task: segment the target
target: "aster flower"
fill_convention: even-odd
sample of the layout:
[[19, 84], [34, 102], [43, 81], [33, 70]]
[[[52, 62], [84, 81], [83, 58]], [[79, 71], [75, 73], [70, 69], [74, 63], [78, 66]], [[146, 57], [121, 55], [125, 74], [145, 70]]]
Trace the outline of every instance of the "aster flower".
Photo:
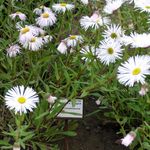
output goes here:
[[44, 35], [45, 33], [46, 32], [42, 29], [38, 27], [30, 25], [26, 25], [23, 27], [18, 25], [18, 27], [20, 32], [19, 37], [19, 43], [21, 43], [23, 45], [30, 40], [32, 40], [30, 39], [34, 36]]
[[100, 99], [99, 99], [95, 101], [96, 105], [98, 105], [98, 107], [101, 103]]
[[30, 40], [24, 43], [26, 44], [23, 44], [23, 47], [32, 51], [36, 51], [40, 49], [43, 45], [44, 42], [42, 38], [40, 37], [31, 36], [33, 37], [31, 38], [30, 39]]
[[74, 9], [75, 6], [73, 4], [61, 3], [57, 3], [59, 4], [54, 4], [52, 5], [52, 9], [56, 12], [61, 13], [61, 12], [65, 13], [68, 9], [70, 12], [73, 8]]
[[143, 96], [147, 94], [146, 93], [149, 91], [148, 84], [146, 83], [142, 85], [140, 91], [139, 90], [139, 95]]
[[132, 143], [136, 136], [136, 133], [132, 131], [129, 133], [122, 139], [120, 140], [122, 141], [121, 144], [127, 147], [128, 146]]
[[45, 9], [48, 7], [46, 7], [42, 5], [42, 6], [39, 7], [34, 9], [33, 12], [34, 13], [38, 15], [41, 15], [43, 12], [45, 7]]
[[54, 104], [57, 99], [57, 97], [50, 95], [49, 96], [47, 100], [50, 104]]
[[81, 58], [86, 61], [87, 61], [89, 57], [91, 54], [95, 56], [97, 56], [97, 52], [94, 46], [89, 46], [88, 45], [84, 46], [81, 50], [81, 53], [84, 54], [84, 57]]
[[122, 50], [121, 45], [119, 42], [105, 39], [106, 40], [101, 41], [99, 47], [100, 48], [97, 48], [98, 57], [102, 63], [103, 63], [107, 65], [110, 65], [108, 64], [112, 63], [116, 62], [117, 59], [121, 59], [122, 55], [123, 48]]
[[9, 15], [13, 20], [17, 17], [19, 17], [20, 20], [25, 21], [26, 19], [26, 15], [25, 14], [20, 12], [17, 12]]
[[80, 20], [80, 24], [83, 29], [86, 30], [89, 28], [97, 29], [101, 26], [106, 25], [104, 24], [109, 24], [110, 23], [110, 19], [107, 17], [102, 17], [99, 13], [98, 11], [95, 11], [92, 15], [91, 17], [85, 16], [83, 16]]
[[24, 27], [20, 27], [19, 32], [20, 30], [19, 38], [19, 42], [23, 45], [24, 44], [31, 39], [32, 36], [36, 36], [39, 35], [39, 31], [40, 32], [38, 28], [34, 26], [31, 25], [27, 26], [27, 25]]
[[138, 55], [134, 57], [131, 57], [125, 62], [120, 65], [122, 66], [119, 66], [118, 71], [117, 77], [120, 83], [125, 85], [126, 86], [133, 87], [133, 86], [136, 82], [139, 83], [144, 84], [145, 82], [146, 75], [149, 75], [150, 73], [150, 57], [146, 55], [140, 56]]
[[86, 5], [89, 3], [89, 0], [81, 0], [82, 3]]
[[107, 28], [104, 32], [103, 34], [104, 38], [108, 38], [109, 39], [121, 41], [121, 39], [124, 35], [124, 32], [121, 28], [121, 26], [113, 24], [109, 25], [111, 26], [107, 26]]
[[140, 12], [146, 12], [150, 13], [150, 1], [148, 0], [141, 0], [143, 1], [138, 0], [140, 1], [135, 1], [135, 8], [136, 8], [140, 10], [142, 11]]
[[67, 49], [68, 49], [66, 41], [62, 40], [58, 47], [57, 48], [58, 51], [63, 54], [67, 53]]
[[107, 1], [105, 6], [103, 10], [105, 13], [110, 14], [111, 14], [116, 10], [121, 7], [124, 2], [123, 0], [113, 0], [111, 1]]
[[20, 53], [20, 49], [21, 49], [19, 45], [17, 44], [13, 45], [10, 46], [10, 47], [6, 49], [7, 53], [8, 56], [11, 57], [15, 57], [16, 55]]
[[57, 19], [56, 18], [55, 14], [49, 9], [44, 8], [44, 12], [40, 15], [41, 16], [36, 19], [36, 24], [40, 25], [39, 26], [43, 28], [44, 27], [53, 26], [51, 25], [55, 24]]
[[131, 33], [130, 36], [125, 36], [122, 38], [122, 42], [126, 45], [130, 45], [129, 44], [133, 47], [131, 48], [145, 48], [150, 46], [150, 39], [149, 41], [150, 37], [150, 34], [145, 33], [141, 34], [135, 33]]
[[52, 41], [53, 37], [49, 35], [44, 35], [46, 36], [42, 36], [43, 42], [45, 44], [46, 44]]
[[68, 47], [73, 47], [80, 43], [83, 43], [83, 39], [82, 36], [78, 35], [70, 35], [69, 37], [65, 39], [66, 42]]
[[27, 113], [27, 110], [32, 111], [33, 111], [33, 108], [36, 108], [36, 103], [40, 102], [39, 101], [38, 95], [37, 94], [33, 89], [29, 87], [25, 88], [24, 86], [16, 86], [12, 88], [6, 92], [4, 99], [5, 99], [5, 103], [8, 109], [9, 108], [11, 110], [15, 110], [15, 113], [20, 113], [20, 115], [23, 113]]
[[20, 145], [16, 144], [14, 144], [13, 149], [14, 150], [21, 150], [21, 149]]

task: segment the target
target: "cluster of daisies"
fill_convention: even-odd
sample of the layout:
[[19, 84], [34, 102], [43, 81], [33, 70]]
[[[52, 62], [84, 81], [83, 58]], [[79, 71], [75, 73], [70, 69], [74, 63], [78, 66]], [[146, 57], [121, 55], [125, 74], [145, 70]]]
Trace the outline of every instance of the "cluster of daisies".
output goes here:
[[[128, 46], [132, 48], [146, 48], [150, 46], [149, 33], [144, 33], [140, 34], [134, 32], [129, 35], [125, 35], [125, 32], [120, 25], [112, 24], [110, 19], [108, 16], [104, 16], [99, 13], [99, 11], [94, 11], [91, 16], [82, 16], [80, 20], [79, 20], [81, 28], [86, 31], [99, 29], [101, 26], [105, 26], [105, 29], [102, 34], [103, 36], [103, 40], [99, 42], [99, 45], [96, 49], [94, 46], [86, 45], [81, 48], [81, 53], [84, 54], [92, 52], [100, 61], [103, 64], [108, 66], [113, 63], [122, 58], [124, 51], [124, 47]], [[37, 8], [33, 11], [37, 16], [35, 25], [24, 25], [21, 23], [27, 19], [26, 15], [20, 12], [15, 13], [10, 15], [11, 19], [16, 19], [17, 16], [22, 22], [19, 22], [15, 25], [19, 32], [18, 42], [19, 42], [21, 46], [18, 44], [11, 45], [7, 50], [7, 54], [11, 57], [15, 57], [19, 52], [20, 54], [21, 47], [34, 51], [36, 51], [40, 49], [46, 44], [52, 40], [52, 36], [48, 34], [45, 30], [48, 27], [52, 26], [57, 23], [57, 13], [62, 13], [63, 15], [66, 11], [70, 11], [75, 8], [75, 4], [59, 3], [52, 5], [52, 9], [44, 6]], [[139, 91], [140, 95], [145, 95], [146, 92], [148, 92], [148, 87], [145, 80], [147, 75], [150, 75], [150, 55], [137, 55], [131, 57], [126, 61], [120, 64], [118, 68], [117, 78], [120, 83], [126, 86], [132, 87], [136, 83], [141, 83], [142, 85], [141, 91]], [[26, 113], [28, 110], [32, 111], [32, 109], [37, 105], [35, 105], [39, 100], [38, 96], [35, 91], [31, 88], [26, 88], [23, 86], [18, 86], [9, 90], [6, 94], [5, 98], [7, 107], [11, 109], [15, 109], [16, 114], [18, 111], [21, 115], [22, 112]], [[136, 8], [138, 8], [142, 11], [148, 12], [150, 4], [145, 0], [140, 1], [136, 0], [132, 1], [126, 0], [106, 0], [106, 4], [104, 7], [103, 12], [107, 14], [112, 14], [116, 10], [122, 6], [122, 4], [128, 1], [130, 3], [134, 2]], [[57, 48], [58, 51], [63, 54], [67, 54], [68, 50], [70, 52], [74, 52], [76, 45], [84, 43], [84, 38], [80, 35], [70, 35], [61, 41]], [[87, 0], [82, 0], [82, 3], [87, 5], [90, 2]], [[87, 60], [87, 58], [84, 59]]]
[[[18, 29], [19, 33], [18, 41], [21, 45], [23, 48], [28, 49], [34, 51], [40, 50], [44, 45], [48, 43], [52, 40], [52, 36], [48, 34], [47, 33], [45, 30], [46, 28], [54, 25], [57, 21], [56, 13], [64, 13], [73, 9], [75, 5], [71, 4], [63, 3], [57, 3], [59, 4], [54, 4], [52, 7], [52, 9], [49, 8], [44, 6], [40, 6], [39, 8], [35, 8], [33, 11], [37, 16], [38, 17], [34, 20], [36, 21], [35, 25], [24, 25], [24, 21], [28, 18], [27, 17], [24, 13], [20, 12], [17, 12], [9, 15], [13, 20], [19, 18], [21, 21], [16, 24], [16, 28]], [[11, 57], [15, 57], [19, 52], [20, 54], [21, 47], [18, 45], [20, 44], [11, 44], [9, 48], [7, 48], [7, 55]]]
[[[90, 17], [88, 16], [83, 16], [80, 20], [80, 24], [82, 28], [86, 31], [89, 29], [97, 29], [105, 25], [106, 28], [102, 34], [103, 35], [103, 39], [100, 43], [98, 48], [94, 48], [93, 46], [86, 46], [82, 49], [81, 53], [87, 53], [92, 52], [103, 64], [108, 65], [115, 63], [118, 59], [122, 59], [123, 56], [125, 52], [125, 46], [127, 46], [131, 48], [129, 49], [136, 48], [147, 48], [150, 46], [150, 42], [149, 37], [150, 37], [150, 33], [138, 33], [134, 32], [129, 35], [125, 35], [125, 32], [120, 25], [112, 24], [109, 23], [111, 22], [109, 18], [104, 16], [104, 17], [97, 11], [95, 11]], [[147, 75], [150, 75], [150, 56], [148, 55], [137, 55], [131, 57], [126, 61], [125, 62], [120, 64], [118, 68], [117, 78], [120, 83], [126, 86], [133, 87], [135, 83], [140, 83], [142, 84], [141, 89], [139, 92], [140, 95], [145, 95], [148, 91], [147, 84], [145, 80]], [[149, 1], [145, 0], [143, 1], [133, 0], [135, 1], [121, 0], [106, 0], [106, 5], [105, 5], [103, 10], [104, 14], [111, 14], [119, 8], [126, 2], [130, 3], [134, 2], [135, 9], [136, 8], [140, 8], [141, 11], [149, 12], [145, 8], [149, 9], [150, 7]]]

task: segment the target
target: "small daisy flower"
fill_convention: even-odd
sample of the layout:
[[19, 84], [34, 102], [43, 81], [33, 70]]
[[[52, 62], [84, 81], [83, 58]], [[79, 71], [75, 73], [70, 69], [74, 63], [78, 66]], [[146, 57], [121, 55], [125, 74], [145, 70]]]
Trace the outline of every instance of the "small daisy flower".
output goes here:
[[146, 55], [140, 56], [136, 55], [138, 56], [132, 57], [131, 57], [125, 62], [120, 65], [122, 66], [119, 66], [118, 71], [117, 77], [120, 83], [126, 86], [133, 87], [133, 86], [136, 82], [139, 83], [144, 84], [145, 82], [146, 75], [149, 75], [150, 73], [150, 57]]
[[61, 12], [65, 13], [68, 9], [70, 12], [73, 8], [74, 9], [75, 6], [73, 4], [61, 3], [57, 3], [59, 4], [54, 4], [52, 5], [52, 9], [56, 12], [61, 13]]
[[17, 17], [19, 17], [20, 20], [25, 21], [26, 19], [26, 15], [25, 14], [20, 12], [15, 12], [17, 13], [14, 13], [10, 15], [9, 15], [13, 20]]
[[46, 6], [41, 6], [39, 7], [34, 9], [33, 12], [34, 13], [37, 15], [41, 15], [45, 7]]
[[57, 99], [57, 97], [50, 95], [47, 100], [50, 104], [54, 104]]
[[86, 30], [89, 28], [98, 29], [99, 27], [110, 23], [110, 19], [107, 17], [102, 17], [99, 13], [98, 11], [95, 11], [91, 17], [85, 16], [83, 16], [80, 20], [80, 24], [83, 29]]
[[108, 38], [109, 39], [121, 41], [121, 39], [124, 35], [124, 32], [121, 28], [121, 26], [113, 24], [109, 25], [111, 26], [107, 26], [107, 28], [104, 32], [103, 34], [104, 38]]
[[61, 41], [61, 42], [57, 48], [58, 51], [63, 54], [67, 53], [67, 49], [68, 49], [66, 41], [62, 40], [64, 41]]
[[71, 35], [66, 39], [65, 39], [68, 47], [73, 47], [80, 43], [83, 43], [83, 39], [82, 36], [78, 35]]
[[18, 54], [20, 53], [20, 49], [21, 49], [19, 45], [15, 44], [16, 45], [11, 45], [10, 47], [6, 49], [8, 57], [9, 56], [10, 57], [14, 57]]
[[24, 44], [31, 39], [32, 36], [36, 36], [40, 34], [38, 33], [42, 30], [39, 30], [39, 28], [31, 25], [27, 26], [27, 25], [24, 27], [20, 27], [19, 41], [22, 45]]
[[21, 149], [20, 145], [16, 144], [14, 144], [13, 149], [14, 150], [21, 150]]
[[53, 37], [49, 35], [44, 35], [46, 36], [42, 36], [43, 42], [45, 44], [46, 44], [52, 41]]
[[121, 59], [122, 55], [123, 48], [122, 50], [121, 45], [119, 42], [105, 39], [106, 40], [101, 41], [100, 46], [99, 44], [99, 48], [97, 48], [98, 57], [102, 63], [103, 63], [107, 65], [109, 65], [111, 63], [115, 63], [117, 59]]
[[136, 133], [132, 131], [129, 133], [122, 139], [120, 140], [122, 141], [121, 144], [127, 147], [133, 142], [136, 136]]
[[141, 34], [135, 33], [131, 33], [130, 36], [125, 36], [122, 38], [122, 42], [126, 45], [130, 45], [129, 44], [133, 47], [131, 48], [145, 48], [150, 46], [150, 39], [149, 41], [150, 37], [150, 34], [145, 33]]
[[96, 105], [98, 105], [98, 107], [101, 103], [101, 101], [99, 99], [95, 101]]
[[57, 20], [55, 15], [51, 10], [47, 9], [44, 11], [45, 12], [41, 14], [40, 17], [39, 16], [36, 20], [36, 24], [37, 24], [41, 27], [43, 27], [41, 28], [51, 26], [56, 23], [56, 19]]
[[43, 45], [43, 43], [44, 43], [42, 38], [40, 37], [34, 37], [34, 35], [31, 39], [24, 44], [23, 45], [24, 48], [27, 49], [31, 50], [32, 51], [36, 51], [40, 49]]
[[81, 58], [86, 61], [90, 58], [91, 54], [94, 56], [97, 56], [97, 52], [94, 46], [89, 46], [87, 45], [85, 46], [81, 49], [81, 53], [85, 55]]
[[39, 101], [39, 98], [37, 94], [33, 89], [29, 87], [25, 88], [24, 86], [16, 86], [12, 88], [6, 92], [4, 99], [5, 99], [5, 103], [8, 109], [9, 108], [11, 110], [15, 110], [15, 113], [20, 113], [20, 115], [23, 113], [27, 113], [27, 110], [32, 111], [33, 111], [33, 108], [36, 108], [36, 103], [40, 102]]
[[81, 0], [82, 3], [86, 5], [89, 3], [89, 0]]
[[148, 84], [146, 83], [142, 85], [140, 91], [139, 90], [139, 95], [143, 96], [146, 95], [149, 90], [148, 88]]
[[142, 11], [140, 12], [146, 12], [150, 13], [150, 1], [148, 0], [143, 0], [141, 1], [135, 1], [135, 8], [139, 8], [138, 9]]
[[103, 10], [105, 13], [110, 14], [111, 14], [116, 10], [121, 7], [124, 2], [123, 0], [113, 0], [111, 1], [107, 1], [107, 2]]

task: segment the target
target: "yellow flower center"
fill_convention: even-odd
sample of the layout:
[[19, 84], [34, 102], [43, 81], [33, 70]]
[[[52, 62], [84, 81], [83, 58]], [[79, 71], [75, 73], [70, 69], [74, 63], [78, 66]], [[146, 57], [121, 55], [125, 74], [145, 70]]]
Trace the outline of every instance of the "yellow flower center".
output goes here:
[[140, 74], [141, 70], [140, 68], [136, 68], [132, 71], [132, 75], [136, 75]]
[[24, 104], [26, 102], [26, 98], [22, 97], [20, 97], [19, 96], [18, 101], [20, 104]]
[[43, 13], [42, 16], [44, 18], [48, 18], [49, 16], [49, 14], [47, 13]]
[[44, 7], [43, 5], [38, 8], [42, 9], [44, 8]]
[[65, 3], [61, 3], [60, 6], [65, 7], [66, 7], [67, 4]]
[[150, 6], [145, 6], [146, 9], [150, 9]]
[[109, 54], [113, 54], [114, 52], [113, 48], [108, 48], [107, 50]]
[[17, 11], [16, 14], [21, 14], [21, 12]]
[[31, 41], [29, 42], [35, 42], [36, 40], [36, 38], [35, 37], [31, 38]]
[[21, 33], [24, 34], [30, 31], [31, 30], [27, 27], [21, 29]]
[[96, 23], [99, 23], [99, 17], [96, 21]]
[[71, 35], [69, 38], [72, 40], [76, 39], [76, 36], [75, 35]]
[[117, 38], [117, 34], [115, 33], [111, 33], [111, 35], [110, 35], [112, 39], [116, 39]]

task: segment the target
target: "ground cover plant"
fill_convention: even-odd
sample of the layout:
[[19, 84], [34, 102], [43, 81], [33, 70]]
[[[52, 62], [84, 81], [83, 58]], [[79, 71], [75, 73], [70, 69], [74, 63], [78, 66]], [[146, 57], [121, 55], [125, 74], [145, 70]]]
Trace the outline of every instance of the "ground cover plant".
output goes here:
[[72, 1], [40, 0], [0, 0], [0, 13], [1, 17], [0, 22], [0, 83], [0, 145], [1, 149], [32, 149], [34, 150], [39, 149], [43, 150], [48, 149], [55, 150], [59, 149], [57, 142], [67, 136], [76, 136], [75, 130], [77, 126], [76, 122], [70, 120], [67, 132], [64, 129], [64, 120], [55, 119], [62, 110], [65, 105], [61, 100], [66, 99], [74, 104], [77, 98], [81, 98], [88, 101], [88, 97], [93, 97], [99, 106], [99, 111], [101, 111], [109, 118], [115, 119], [121, 127], [117, 130], [121, 137], [119, 143], [131, 149], [140, 150], [150, 150], [150, 111], [149, 86], [150, 64], [150, 54], [149, 49], [150, 43], [149, 24], [150, 0], [76, 0]]

